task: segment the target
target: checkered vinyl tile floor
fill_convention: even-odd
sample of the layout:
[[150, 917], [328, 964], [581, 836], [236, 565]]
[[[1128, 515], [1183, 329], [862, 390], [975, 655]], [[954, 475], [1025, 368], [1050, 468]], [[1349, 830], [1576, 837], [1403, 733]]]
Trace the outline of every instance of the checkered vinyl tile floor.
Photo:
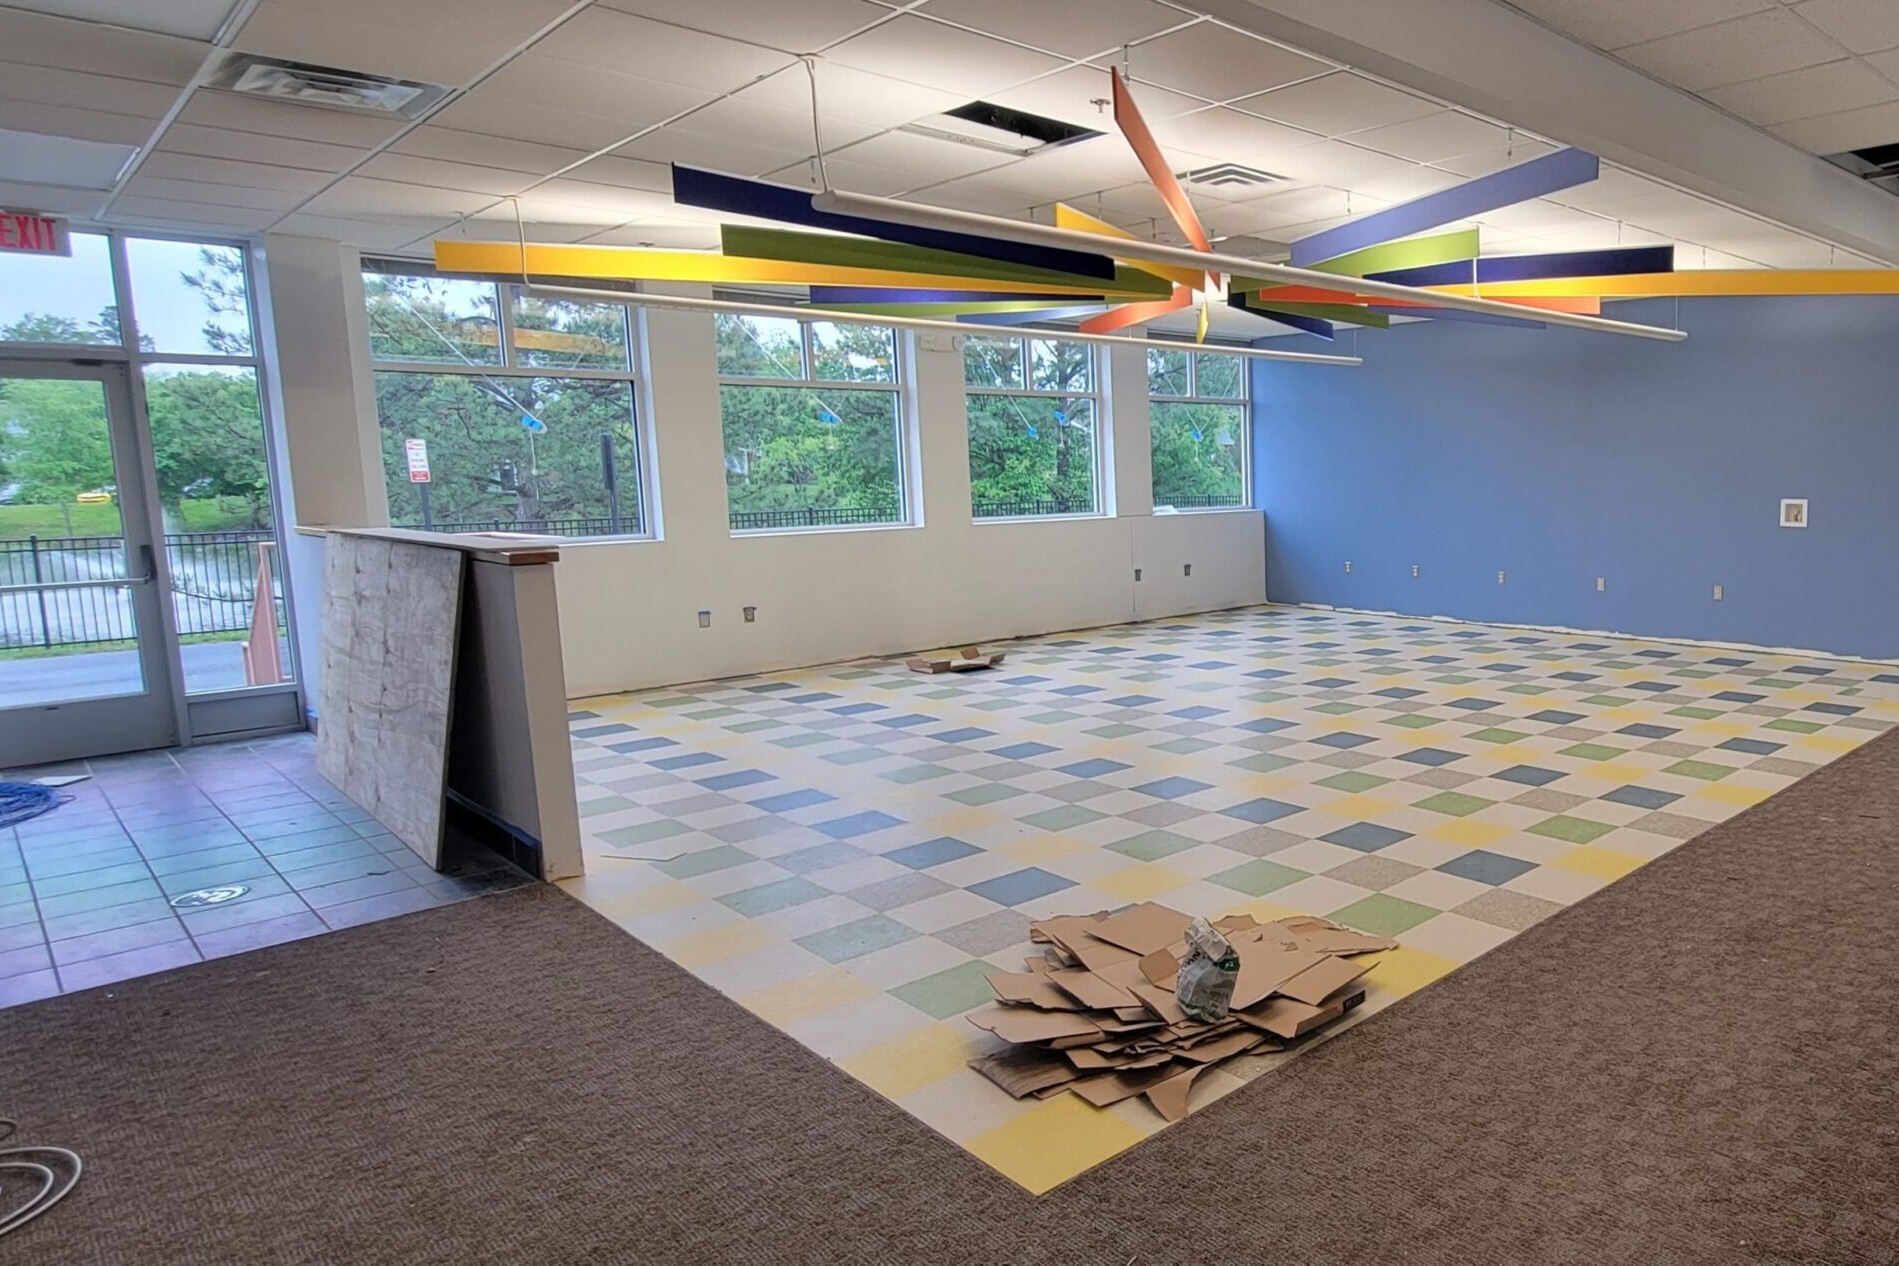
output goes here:
[[[959, 1017], [990, 998], [984, 973], [1021, 969], [1030, 919], [1154, 899], [1192, 913], [1318, 914], [1403, 941], [1371, 974], [1362, 1019], [1899, 723], [1899, 669], [1859, 663], [1271, 607], [1015, 642], [1000, 670], [956, 676], [918, 676], [897, 660], [869, 661], [585, 701], [571, 717], [589, 873], [567, 885], [574, 895], [1032, 1191], [1044, 1191], [1158, 1130], [1161, 1120], [1138, 1099], [1099, 1112], [1073, 1096], [1015, 1102], [964, 1065], [996, 1044]], [[1196, 1108], [1291, 1057], [1294, 1052], [1230, 1062], [1195, 1085]]]

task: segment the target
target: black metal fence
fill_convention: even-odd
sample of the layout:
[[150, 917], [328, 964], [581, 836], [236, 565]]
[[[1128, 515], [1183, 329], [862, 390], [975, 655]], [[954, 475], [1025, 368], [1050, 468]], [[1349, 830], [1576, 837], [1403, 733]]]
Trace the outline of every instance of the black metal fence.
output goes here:
[[860, 526], [898, 523], [903, 521], [902, 511], [896, 506], [875, 507], [820, 507], [758, 511], [734, 511], [729, 514], [729, 525], [733, 531], [782, 529], [804, 527]]
[[[167, 534], [164, 541], [171, 581], [173, 607], [179, 633], [185, 636], [245, 631], [250, 627], [257, 569], [257, 544], [274, 539], [267, 530]], [[128, 589], [123, 587], [40, 589], [0, 593], [0, 649], [81, 647], [130, 640], [137, 630]], [[50, 538], [30, 536], [23, 540], [0, 540], [0, 584], [7, 588], [121, 578], [128, 576], [123, 538], [106, 536]], [[272, 575], [279, 630], [285, 628], [280, 563]]]
[[638, 514], [623, 514], [618, 516], [551, 518], [535, 520], [498, 519], [478, 520], [431, 520], [427, 525], [415, 521], [395, 523], [398, 527], [448, 533], [507, 532], [576, 537], [588, 537], [642, 534], [643, 528]]

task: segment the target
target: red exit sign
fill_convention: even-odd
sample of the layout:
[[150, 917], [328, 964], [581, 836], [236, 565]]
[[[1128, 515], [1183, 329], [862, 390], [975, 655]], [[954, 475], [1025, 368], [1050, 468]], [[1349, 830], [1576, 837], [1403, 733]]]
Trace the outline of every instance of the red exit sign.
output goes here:
[[66, 220], [38, 214], [0, 211], [0, 252], [69, 256], [71, 249]]

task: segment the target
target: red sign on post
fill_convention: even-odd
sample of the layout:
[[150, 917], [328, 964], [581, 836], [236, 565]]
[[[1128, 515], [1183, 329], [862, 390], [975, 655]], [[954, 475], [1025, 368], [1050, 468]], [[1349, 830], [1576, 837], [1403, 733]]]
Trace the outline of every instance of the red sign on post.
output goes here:
[[71, 250], [66, 221], [53, 217], [23, 212], [0, 212], [0, 252], [63, 256], [70, 256]]
[[420, 438], [405, 439], [404, 449], [410, 483], [425, 484], [431, 482], [431, 476], [426, 441]]

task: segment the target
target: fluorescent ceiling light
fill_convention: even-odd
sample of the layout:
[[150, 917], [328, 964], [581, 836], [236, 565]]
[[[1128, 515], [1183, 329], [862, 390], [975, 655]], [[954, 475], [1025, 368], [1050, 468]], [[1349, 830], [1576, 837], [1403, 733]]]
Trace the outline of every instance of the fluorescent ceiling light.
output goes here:
[[120, 173], [137, 153], [137, 147], [0, 129], [0, 171], [10, 181], [84, 189], [109, 190], [114, 186]]

